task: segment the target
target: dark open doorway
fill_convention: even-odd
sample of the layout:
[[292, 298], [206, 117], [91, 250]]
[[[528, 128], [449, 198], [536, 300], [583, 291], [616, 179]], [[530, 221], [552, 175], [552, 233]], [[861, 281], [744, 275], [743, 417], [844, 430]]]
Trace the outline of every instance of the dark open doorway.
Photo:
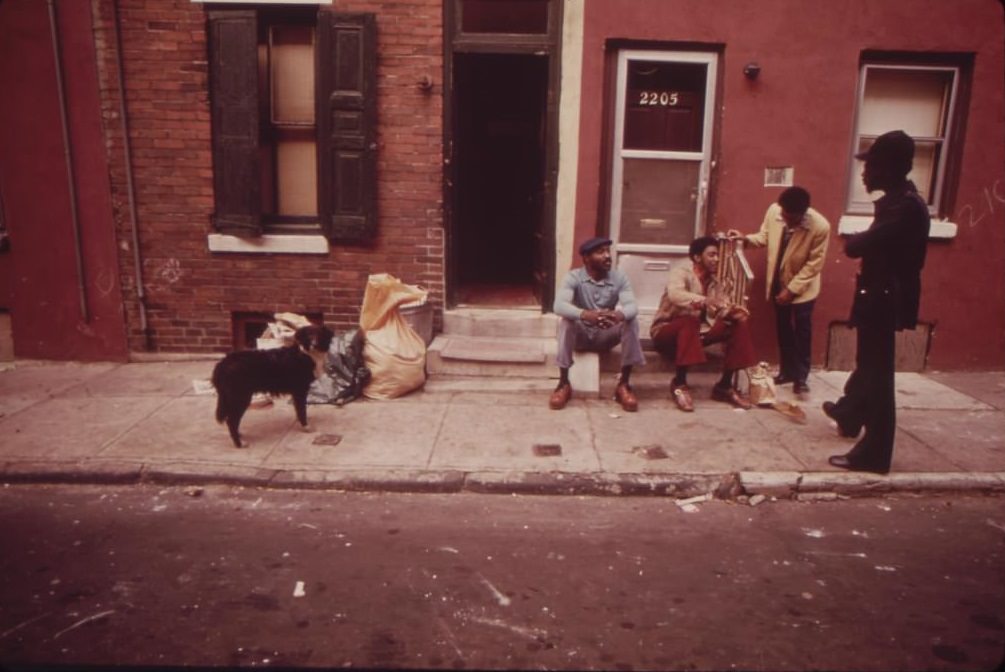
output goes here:
[[454, 54], [454, 214], [453, 219], [455, 296], [457, 304], [494, 305], [540, 305], [540, 288], [545, 278], [543, 226], [545, 200], [547, 95], [549, 76], [549, 56], [522, 54], [458, 53]]

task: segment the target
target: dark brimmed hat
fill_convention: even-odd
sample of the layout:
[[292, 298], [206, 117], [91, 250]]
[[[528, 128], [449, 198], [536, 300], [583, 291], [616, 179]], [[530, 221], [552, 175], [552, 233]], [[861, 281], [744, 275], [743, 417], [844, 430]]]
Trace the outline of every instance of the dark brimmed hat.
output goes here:
[[907, 174], [912, 169], [915, 144], [913, 139], [901, 130], [896, 130], [879, 135], [866, 151], [856, 154], [856, 158], [877, 164]]
[[585, 241], [580, 245], [579, 250], [580, 255], [584, 256], [589, 254], [598, 248], [611, 245], [613, 240], [602, 237], [594, 237]]

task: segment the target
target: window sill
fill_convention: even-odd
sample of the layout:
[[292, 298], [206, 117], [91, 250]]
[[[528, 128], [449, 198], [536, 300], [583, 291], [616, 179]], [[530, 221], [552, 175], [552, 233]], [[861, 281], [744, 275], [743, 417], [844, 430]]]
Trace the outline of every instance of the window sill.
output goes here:
[[[874, 219], [870, 216], [858, 215], [845, 215], [840, 218], [838, 226], [838, 234], [843, 235], [851, 235], [868, 229]], [[932, 219], [929, 239], [951, 239], [956, 237], [958, 229], [958, 225], [947, 220]]]
[[230, 235], [213, 233], [208, 235], [207, 240], [210, 252], [231, 253], [243, 253], [326, 254], [330, 251], [328, 241], [323, 235], [264, 235], [254, 238], [246, 238]]

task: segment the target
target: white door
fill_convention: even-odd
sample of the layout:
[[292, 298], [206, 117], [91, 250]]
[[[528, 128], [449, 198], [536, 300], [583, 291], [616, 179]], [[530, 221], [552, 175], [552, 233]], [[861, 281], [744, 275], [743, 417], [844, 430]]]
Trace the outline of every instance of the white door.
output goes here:
[[623, 50], [618, 57], [615, 123], [609, 227], [619, 268], [628, 272], [644, 312], [655, 310], [671, 263], [686, 257], [689, 242], [705, 231], [705, 213], [710, 166], [717, 55], [712, 53]]

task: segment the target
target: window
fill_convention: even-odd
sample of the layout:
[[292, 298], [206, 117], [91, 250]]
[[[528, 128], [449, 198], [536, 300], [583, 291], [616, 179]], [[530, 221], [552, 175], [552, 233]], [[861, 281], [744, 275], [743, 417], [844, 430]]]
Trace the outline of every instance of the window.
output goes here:
[[376, 232], [376, 144], [375, 140], [376, 52], [376, 28], [373, 14], [344, 14], [298, 8], [281, 10], [217, 10], [209, 12], [210, 98], [212, 115], [215, 210], [213, 222], [218, 232], [253, 238], [264, 233], [323, 233], [335, 242], [367, 242]]
[[547, 0], [460, 0], [461, 32], [469, 33], [544, 34], [548, 32], [548, 18], [549, 4]]
[[258, 84], [260, 124], [260, 153], [262, 211], [265, 221], [289, 227], [298, 224], [311, 224], [317, 229], [318, 218], [316, 157], [317, 153], [314, 88], [315, 30], [313, 25], [260, 22], [258, 53]]
[[[863, 63], [860, 79], [854, 153], [865, 151], [881, 133], [902, 129], [915, 140], [914, 167], [909, 177], [917, 186], [920, 194], [927, 201], [931, 214], [937, 215], [946, 210], [947, 193], [952, 186], [947, 178], [954, 150], [953, 130], [957, 127], [955, 116], [958, 105], [961, 71], [959, 64], [886, 63], [876, 61]], [[871, 214], [873, 198], [866, 192], [860, 178], [863, 166], [861, 160], [853, 159], [847, 211], [854, 214]]]

